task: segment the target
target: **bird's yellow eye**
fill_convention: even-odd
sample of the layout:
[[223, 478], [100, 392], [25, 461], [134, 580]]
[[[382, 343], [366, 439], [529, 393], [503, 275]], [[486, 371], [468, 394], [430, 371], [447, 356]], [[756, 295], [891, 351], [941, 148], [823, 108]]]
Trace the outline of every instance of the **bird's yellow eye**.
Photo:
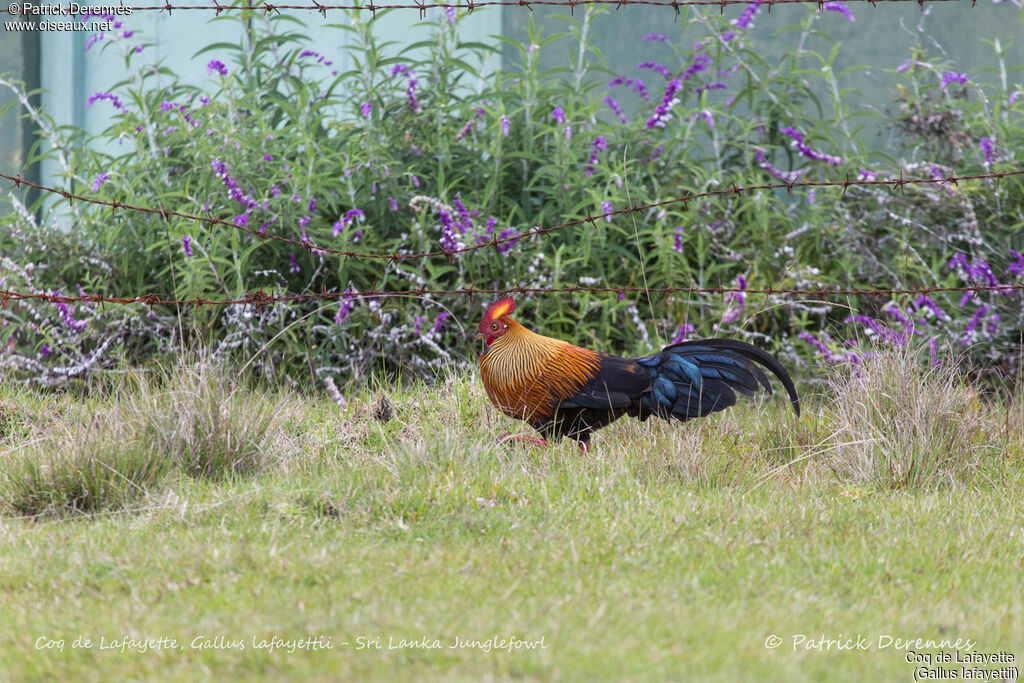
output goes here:
[[496, 322], [492, 322], [490, 326], [491, 329], [496, 331], [498, 328], [499, 327], [497, 323]]

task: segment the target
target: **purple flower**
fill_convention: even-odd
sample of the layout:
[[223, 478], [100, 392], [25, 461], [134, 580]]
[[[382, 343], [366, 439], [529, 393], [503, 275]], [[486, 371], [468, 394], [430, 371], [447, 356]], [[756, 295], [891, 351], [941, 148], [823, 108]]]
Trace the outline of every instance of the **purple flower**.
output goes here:
[[[306, 227], [311, 222], [311, 216], [307, 215], [300, 217], [298, 223], [301, 229], [304, 231]], [[307, 240], [302, 240], [305, 241]]]
[[588, 162], [586, 166], [584, 175], [587, 177], [593, 176], [594, 171], [599, 160], [599, 151], [607, 151], [607, 140], [602, 136], [597, 136], [592, 143], [592, 148]]
[[261, 157], [265, 161], [273, 161], [274, 157], [270, 154], [266, 154]]
[[335, 237], [345, 228], [352, 224], [357, 220], [365, 220], [365, 214], [360, 208], [353, 208], [349, 210], [332, 225], [332, 233]]
[[980, 306], [965, 327], [964, 333], [960, 340], [962, 345], [967, 346], [971, 344], [976, 337], [976, 328], [989, 309], [985, 306]]
[[188, 235], [184, 235], [182, 238], [182, 248], [184, 253], [187, 257], [191, 257], [193, 254], [193, 249], [191, 245], [191, 237]]
[[363, 118], [369, 118], [371, 114], [372, 110], [372, 103], [368, 102], [365, 102], [360, 105], [360, 111]]
[[506, 137], [509, 135], [510, 123], [509, 119], [505, 116], [501, 116], [499, 120], [499, 124], [502, 136]]
[[851, 22], [856, 22], [852, 12], [843, 2], [835, 1], [832, 1], [824, 3], [824, 10], [838, 12], [842, 14]]
[[992, 271], [988, 262], [982, 259], [975, 259], [972, 263], [968, 263], [966, 255], [962, 253], [957, 253], [950, 260], [948, 264], [949, 269], [960, 272], [964, 279], [979, 281], [988, 286], [995, 286], [999, 284], [998, 280]]
[[683, 323], [679, 328], [671, 343], [672, 344], [677, 344], [685, 341], [688, 334], [694, 331], [695, 328], [693, 324]]
[[755, 157], [760, 167], [774, 177], [787, 183], [792, 183], [798, 180], [803, 171], [799, 170], [787, 172], [781, 170], [773, 166], [767, 159], [764, 153], [761, 149], [755, 148], [754, 153]]
[[434, 324], [432, 329], [431, 334], [435, 334], [439, 332], [444, 322], [452, 314], [446, 311], [439, 314]]
[[613, 211], [613, 207], [611, 201], [606, 201], [602, 203], [602, 213], [604, 214], [606, 222], [612, 223], [612, 216], [610, 215]]
[[345, 290], [337, 312], [333, 320], [336, 325], [341, 325], [347, 320], [354, 304], [355, 300], [351, 295], [354, 293], [350, 287]]
[[610, 96], [605, 96], [603, 100], [619, 118], [621, 123], [627, 123], [627, 118], [618, 102]]
[[611, 80], [608, 85], [609, 89], [621, 84], [629, 86], [633, 91], [641, 96], [645, 101], [649, 99], [649, 95], [644, 82], [640, 79], [636, 78], [632, 78], [616, 77]]
[[392, 211], [398, 211], [398, 206], [397, 201], [394, 196], [390, 196], [389, 201], [391, 208]]
[[1007, 101], [1008, 105], [1013, 105], [1018, 98], [1022, 95], [1024, 95], [1024, 91], [1018, 90], [1010, 95]]
[[737, 277], [737, 288], [741, 291], [731, 291], [726, 293], [725, 298], [725, 302], [737, 302], [740, 309], [745, 308], [745, 300], [746, 296], [745, 291], [748, 285], [746, 278], [742, 274]]
[[459, 217], [458, 221], [455, 224], [458, 228], [461, 235], [473, 228], [470, 213], [466, 207], [458, 197], [453, 200], [453, 205]]
[[650, 69], [663, 76], [667, 81], [673, 77], [671, 70], [661, 64], [651, 61], [646, 61], [637, 65], [637, 69]]
[[450, 5], [445, 5], [444, 10], [447, 16], [448, 22], [450, 26], [454, 26], [456, 21], [456, 8]]
[[1004, 270], [1005, 276], [1016, 275], [1024, 277], [1024, 255], [1012, 249], [1009, 249], [1009, 253], [1017, 260], [1013, 263], [1008, 264]]
[[226, 67], [223, 63], [218, 60], [211, 60], [207, 65], [207, 71], [208, 75], [213, 74], [211, 73], [216, 72], [223, 76], [226, 76], [228, 72]]
[[758, 6], [759, 2], [753, 2], [745, 9], [739, 17], [731, 22], [733, 26], [739, 29], [747, 29], [751, 24], [754, 16], [758, 10]]
[[914, 326], [914, 322], [905, 315], [896, 304], [891, 303], [881, 310], [894, 318], [905, 328]]
[[678, 78], [674, 78], [667, 84], [665, 93], [660, 103], [656, 108], [654, 113], [647, 121], [645, 125], [647, 129], [652, 129], [656, 127], [665, 127], [667, 120], [669, 119], [671, 110], [679, 101], [675, 96], [678, 91], [682, 88], [682, 84]]
[[713, 61], [709, 56], [702, 54], [698, 54], [693, 62], [684, 72], [682, 76], [683, 80], [688, 80], [699, 72], [706, 71], [713, 62]]
[[654, 33], [650, 33], [645, 35], [642, 39], [644, 41], [658, 41], [663, 42], [667, 41], [668, 37], [663, 34]]
[[107, 92], [96, 92], [87, 100], [87, 107], [91, 107], [94, 102], [98, 100], [110, 100], [112, 106], [116, 109], [125, 110], [125, 108], [118, 98], [114, 94]]
[[552, 116], [557, 124], [563, 124], [566, 119], [564, 110], [559, 106], [556, 105], [552, 112]]
[[[819, 352], [825, 360], [830, 361], [836, 360], [836, 358], [832, 352], [824, 342], [820, 340], [809, 332], [804, 331], [797, 334], [798, 338], [805, 340], [810, 345], [819, 351]], [[828, 340], [828, 335], [823, 334]]]
[[566, 141], [570, 141], [572, 136], [572, 126], [570, 125], [566, 125], [564, 129], [564, 133]]
[[47, 343], [43, 343], [40, 348], [40, 357], [45, 358], [51, 355], [51, 349]]
[[778, 130], [782, 133], [794, 139], [794, 145], [802, 156], [811, 160], [822, 162], [837, 166], [843, 162], [842, 158], [815, 151], [804, 142], [805, 139], [803, 134], [794, 128], [787, 126], [783, 126]]
[[395, 77], [396, 75], [403, 74], [410, 70], [411, 68], [408, 64], [400, 63], [395, 65], [392, 69], [391, 73], [391, 77]]
[[864, 327], [869, 334], [885, 335], [886, 328], [880, 323], [874, 319], [868, 316], [858, 314], [849, 316], [843, 320], [845, 324], [858, 323]]
[[447, 251], [457, 250], [463, 246], [456, 237], [455, 222], [449, 213], [443, 209], [438, 211], [439, 226], [441, 230], [440, 242], [443, 248]]
[[683, 253], [683, 246], [684, 226], [678, 226], [675, 228], [674, 243], [674, 249], [678, 252]]
[[698, 87], [696, 92], [699, 94], [707, 90], [723, 89], [727, 89], [727, 85], [722, 82], [713, 82]]
[[406, 92], [408, 99], [409, 108], [415, 113], [420, 113], [422, 110], [416, 95], [416, 86], [419, 81], [410, 75]]
[[471, 131], [477, 120], [484, 114], [484, 110], [480, 108], [477, 108], [472, 117], [468, 119], [461, 129], [456, 133], [456, 140], [462, 139], [465, 136]]
[[948, 71], [943, 74], [941, 81], [940, 89], [945, 89], [949, 84], [954, 83], [966, 84], [968, 81], [966, 74], [958, 72]]
[[998, 158], [998, 154], [995, 150], [992, 139], [988, 137], [982, 137], [979, 143], [979, 147], [984, 154], [985, 158], [987, 164], [993, 164]]
[[414, 327], [414, 331], [417, 336], [421, 335], [422, 324], [425, 318], [421, 315], [417, 315], [415, 320]]
[[420, 182], [418, 178], [415, 174], [410, 174], [410, 179], [412, 183], [415, 188], [419, 188], [420, 186]]
[[295, 274], [300, 272], [300, 268], [296, 257], [293, 252], [289, 252], [290, 268], [290, 273]]
[[94, 180], [91, 187], [92, 191], [96, 192], [105, 181], [109, 179], [110, 175], [106, 172], [101, 172]]
[[939, 320], [949, 320], [949, 317], [933, 299], [925, 295], [919, 295], [914, 302], [915, 307], [919, 309], [923, 307], [932, 311]]
[[520, 234], [516, 229], [511, 227], [503, 230], [498, 234], [497, 240], [500, 242], [503, 240], [510, 238], [508, 242], [503, 242], [497, 245], [497, 249], [499, 253], [504, 254], [508, 253], [515, 245]]
[[85, 51], [88, 51], [94, 43], [105, 38], [104, 34], [100, 33], [96, 33], [89, 36], [86, 41], [84, 47]]
[[[81, 332], [87, 325], [87, 321], [81, 321], [75, 320], [68, 304], [62, 301], [57, 301], [55, 304], [60, 312], [65, 325], [75, 332]], [[51, 295], [56, 296], [60, 296], [60, 290], [51, 290]]]
[[317, 63], [321, 63], [329, 67], [333, 63], [329, 60], [326, 60], [324, 56], [319, 53], [308, 49], [301, 52], [298, 58], [301, 59], [308, 57], [317, 57]]

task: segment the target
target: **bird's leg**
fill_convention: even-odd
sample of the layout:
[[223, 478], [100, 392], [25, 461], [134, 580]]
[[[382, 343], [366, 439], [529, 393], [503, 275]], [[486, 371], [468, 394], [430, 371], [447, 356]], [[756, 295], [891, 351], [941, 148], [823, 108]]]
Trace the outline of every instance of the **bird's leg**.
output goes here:
[[498, 443], [504, 443], [508, 441], [516, 441], [531, 444], [542, 447], [548, 447], [548, 442], [544, 439], [521, 434], [513, 434], [506, 432], [498, 437]]

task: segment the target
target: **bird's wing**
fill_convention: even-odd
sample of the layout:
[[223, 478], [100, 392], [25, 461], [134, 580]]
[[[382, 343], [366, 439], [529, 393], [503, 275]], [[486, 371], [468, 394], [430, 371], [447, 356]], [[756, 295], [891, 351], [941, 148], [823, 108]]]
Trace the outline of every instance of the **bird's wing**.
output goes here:
[[633, 360], [607, 354], [592, 352], [586, 352], [597, 357], [597, 367], [588, 373], [587, 379], [574, 391], [563, 396], [559, 396], [561, 408], [619, 409], [628, 407], [642, 394], [650, 389], [651, 377], [647, 370]]

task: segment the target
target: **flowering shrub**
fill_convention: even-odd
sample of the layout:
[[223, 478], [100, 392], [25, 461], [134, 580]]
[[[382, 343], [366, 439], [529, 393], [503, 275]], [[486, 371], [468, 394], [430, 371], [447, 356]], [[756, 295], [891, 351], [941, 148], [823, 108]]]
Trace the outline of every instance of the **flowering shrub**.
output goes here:
[[[337, 28], [351, 33], [355, 68], [345, 73], [309, 46], [305, 36], [275, 14], [236, 12], [253, 37], [235, 47], [235, 58], [199, 64], [204, 86], [189, 85], [151, 67], [137, 35], [103, 40], [136, 68], [136, 79], [88, 97], [88, 107], [110, 107], [115, 123], [91, 146], [47, 124], [45, 112], [32, 111], [65, 171], [64, 186], [104, 199], [228, 220], [256, 233], [154, 213], [108, 210], [92, 204], [17, 206], [0, 237], [0, 286], [11, 289], [215, 299], [241, 298], [258, 289], [279, 295], [343, 291], [339, 300], [299, 300], [285, 305], [182, 308], [12, 302], [0, 311], [1, 366], [49, 383], [198, 341], [251, 362], [269, 377], [356, 379], [371, 371], [426, 370], [471, 361], [477, 351], [470, 334], [486, 300], [461, 296], [367, 297], [367, 290], [588, 286], [711, 287], [730, 284], [740, 291], [724, 296], [601, 294], [520, 296], [522, 316], [534, 329], [612, 351], [636, 352], [689, 335], [740, 335], [807, 361], [852, 359], [858, 338], [906, 334], [925, 336], [936, 353], [967, 346], [980, 361], [1002, 363], [1024, 320], [1020, 291], [1000, 289], [969, 295], [810, 301], [796, 296], [746, 294], [748, 289], [1004, 285], [1024, 278], [1020, 179], [893, 187], [882, 185], [731, 194], [616, 215], [613, 211], [724, 187], [810, 180], [934, 178], [1015, 168], [1024, 145], [1024, 85], [985, 85], [918, 50], [890, 72], [903, 93], [889, 122], [902, 147], [873, 153], [859, 141], [830, 56], [791, 47], [782, 61], [765, 62], [747, 31], [762, 9], [755, 2], [734, 18], [690, 14], [678, 38], [650, 33], [642, 44], [672, 47], [670, 62], [640, 61], [631, 73], [603, 76], [585, 30], [599, 10], [588, 6], [571, 36], [583, 57], [558, 77], [540, 73], [537, 55], [554, 44], [535, 30], [519, 49], [519, 65], [489, 74], [481, 66], [496, 49], [456, 38], [461, 8], [439, 15], [429, 50], [387, 53], [360, 18]], [[363, 259], [334, 256], [321, 247], [382, 254], [452, 251], [490, 243], [492, 247], [424, 259]], [[535, 226], [552, 226], [590, 216], [591, 220], [568, 229], [521, 238]], [[809, 7], [797, 30], [808, 36], [825, 16]], [[854, 13], [840, 1], [823, 7], [854, 22]], [[818, 92], [832, 93], [832, 106], [819, 106]], [[259, 238], [260, 233], [279, 235], [299, 244]], [[70, 215], [70, 231], [53, 227]]]

